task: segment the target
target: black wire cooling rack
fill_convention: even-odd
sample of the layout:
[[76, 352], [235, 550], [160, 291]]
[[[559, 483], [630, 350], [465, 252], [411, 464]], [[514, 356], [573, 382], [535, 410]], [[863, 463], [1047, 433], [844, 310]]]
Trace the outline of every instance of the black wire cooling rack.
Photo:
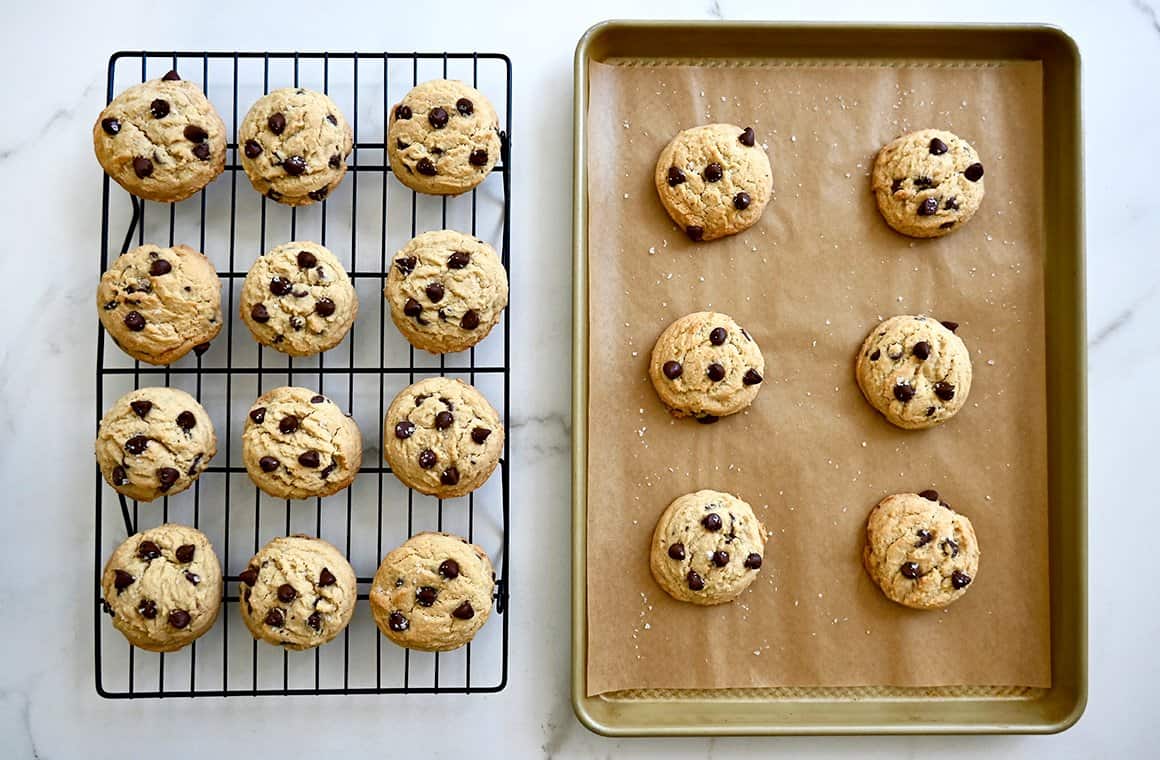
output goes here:
[[[392, 254], [418, 232], [446, 227], [471, 233], [496, 245], [510, 273], [511, 62], [505, 55], [486, 53], [139, 52], [114, 53], [109, 62], [107, 96], [173, 69], [204, 88], [232, 134], [253, 101], [273, 88], [298, 85], [327, 92], [349, 118], [355, 138], [348, 177], [324, 202], [301, 208], [286, 208], [254, 193], [239, 163], [236, 143], [230, 142], [226, 171], [201, 193], [182, 203], [167, 205], [140, 202], [103, 178], [101, 272], [118, 253], [145, 242], [187, 244], [208, 254], [223, 281], [224, 330], [207, 350], [164, 367], [144, 366], [123, 354], [98, 327], [96, 390], [98, 423], [106, 405], [133, 388], [166, 385], [190, 391], [209, 411], [219, 440], [218, 455], [191, 489], [141, 505], [111, 490], [96, 471], [95, 628], [95, 678], [97, 693], [108, 698], [421, 693], [491, 693], [505, 688], [508, 671], [508, 605], [509, 433], [497, 473], [482, 488], [465, 498], [443, 501], [412, 492], [399, 483], [382, 460], [383, 417], [390, 398], [417, 378], [435, 375], [459, 377], [477, 386], [500, 411], [510, 431], [510, 308], [492, 334], [471, 351], [437, 358], [415, 350], [393, 329], [382, 294]], [[226, 579], [220, 616], [211, 631], [181, 652], [159, 655], [130, 647], [102, 613], [100, 577], [105, 558], [128, 534], [168, 521], [194, 525], [208, 534], [222, 561]], [[497, 585], [494, 614], [470, 645], [453, 652], [430, 654], [400, 649], [379, 635], [366, 603], [371, 578], [384, 553], [424, 529], [448, 530], [483, 546], [496, 565]], [[263, 390], [283, 384], [312, 386], [345, 408], [359, 423], [367, 449], [353, 486], [336, 495], [307, 502], [272, 499], [252, 485], [241, 461], [240, 435], [246, 410]], [[238, 615], [238, 571], [269, 538], [292, 533], [317, 534], [344, 550], [358, 574], [360, 600], [351, 624], [339, 638], [317, 649], [293, 653], [253, 640]], [[453, 199], [417, 195], [393, 179], [384, 148], [387, 110], [415, 84], [438, 76], [471, 82], [495, 104], [503, 122], [501, 162], [476, 190]], [[343, 343], [320, 356], [297, 360], [257, 345], [236, 314], [242, 281], [253, 259], [278, 244], [300, 239], [315, 240], [330, 248], [346, 266], [360, 299], [360, 315]], [[113, 220], [128, 218], [128, 229], [118, 242], [110, 238]]]

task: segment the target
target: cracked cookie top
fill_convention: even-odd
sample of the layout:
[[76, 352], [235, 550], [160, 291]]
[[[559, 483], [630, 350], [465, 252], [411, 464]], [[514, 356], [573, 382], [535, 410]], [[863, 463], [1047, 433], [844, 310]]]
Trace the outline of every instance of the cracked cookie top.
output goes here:
[[354, 479], [361, 465], [362, 445], [361, 434], [354, 420], [345, 414], [328, 398], [308, 388], [286, 386], [273, 389], [259, 397], [248, 413], [242, 438], [244, 464], [253, 482], [266, 493], [277, 498], [298, 499], [327, 496], [346, 488]]
[[115, 98], [99, 115], [93, 129], [93, 141], [97, 158], [107, 174], [134, 196], [161, 202], [176, 202], [189, 197], [203, 188], [224, 170], [227, 143], [225, 125], [198, 85], [180, 79], [176, 72], [172, 71], [161, 78], [129, 87]]
[[763, 147], [758, 143], [753, 128], [717, 123], [692, 128], [679, 133], [661, 152], [655, 168], [655, 184], [662, 203], [669, 215], [693, 241], [708, 241], [736, 233], [748, 228], [758, 221], [772, 194], [772, 173], [769, 159]]

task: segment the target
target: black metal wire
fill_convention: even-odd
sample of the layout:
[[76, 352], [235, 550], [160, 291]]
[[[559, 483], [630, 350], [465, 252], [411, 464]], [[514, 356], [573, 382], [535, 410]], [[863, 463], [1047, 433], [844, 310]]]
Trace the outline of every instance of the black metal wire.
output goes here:
[[[201, 399], [205, 378], [224, 378], [226, 409], [221, 464], [204, 471], [224, 476], [224, 575], [220, 671], [220, 683], [198, 686], [197, 641], [190, 645], [188, 688], [166, 681], [166, 657], [128, 647], [126, 688], [120, 689], [107, 684], [101, 640], [106, 631], [100, 580], [106, 550], [103, 534], [105, 496], [115, 501], [127, 535], [137, 532], [139, 503], [110, 493], [97, 467], [95, 476], [96, 514], [94, 636], [95, 683], [98, 694], [111, 699], [138, 698], [348, 694], [441, 693], [494, 693], [506, 688], [508, 676], [508, 548], [510, 436], [506, 436], [499, 466], [502, 535], [497, 567], [495, 610], [501, 621], [499, 680], [481, 685], [472, 681], [472, 644], [466, 646], [463, 685], [441, 685], [439, 654], [435, 654], [433, 686], [411, 685], [411, 650], [404, 650], [402, 685], [383, 684], [381, 635], [376, 637], [374, 687], [351, 687], [350, 629], [343, 632], [342, 687], [321, 687], [324, 662], [319, 648], [314, 649], [314, 688], [290, 688], [288, 652], [282, 651], [282, 687], [259, 685], [259, 644], [250, 642], [251, 688], [231, 686], [229, 620], [240, 597], [228, 592], [240, 579], [230, 570], [232, 478], [247, 478], [245, 467], [233, 465], [231, 446], [235, 378], [253, 377], [260, 396], [266, 375], [286, 375], [292, 384], [295, 367], [291, 356], [283, 367], [263, 365], [264, 349], [259, 347], [254, 366], [238, 365], [233, 349], [236, 286], [247, 273], [236, 269], [238, 238], [238, 176], [242, 171], [236, 142], [228, 142], [233, 160], [224, 167], [229, 176], [228, 271], [217, 273], [228, 287], [224, 367], [206, 366], [198, 354], [192, 366], [110, 366], [104, 331], [98, 326], [96, 389], [97, 424], [105, 410], [105, 380], [132, 376], [132, 386], [170, 384], [174, 377], [194, 377], [196, 398]], [[510, 154], [512, 67], [507, 55], [486, 53], [362, 53], [121, 51], [109, 58], [106, 100], [112, 101], [118, 64], [140, 64], [140, 81], [148, 79], [149, 61], [165, 61], [172, 69], [199, 60], [203, 85], [209, 90], [210, 60], [224, 60], [232, 65], [232, 124], [238, 125], [239, 62], [261, 60], [263, 93], [270, 91], [270, 61], [292, 61], [294, 86], [298, 86], [300, 61], [321, 61], [323, 69], [323, 92], [329, 92], [331, 61], [346, 60], [352, 62], [354, 102], [352, 121], [354, 140], [351, 162], [351, 279], [374, 279], [384, 288], [390, 259], [387, 247], [390, 166], [385, 159], [385, 139], [359, 142], [359, 62], [382, 60], [384, 130], [389, 103], [388, 88], [391, 61], [411, 61], [413, 85], [419, 83], [419, 60], [440, 60], [446, 78], [449, 60], [471, 60], [472, 84], [477, 87], [481, 60], [502, 64], [506, 81], [505, 128], [501, 135], [501, 158], [493, 171], [501, 176], [503, 191], [501, 259], [510, 272]], [[355, 327], [350, 328], [348, 366], [326, 366], [324, 353], [314, 367], [297, 371], [316, 375], [320, 393], [327, 378], [347, 377], [348, 413], [353, 411], [356, 376], [378, 377], [378, 454], [382, 451], [386, 377], [405, 375], [413, 383], [417, 374], [468, 374], [473, 384], [477, 374], [503, 377], [503, 425], [510, 430], [510, 304], [503, 330], [503, 365], [477, 366], [475, 348], [470, 350], [468, 366], [448, 367], [442, 355], [437, 368], [416, 365], [414, 348], [409, 346], [407, 366], [386, 366], [386, 309], [380, 309], [378, 365], [356, 366]], [[369, 223], [359, 218], [358, 177], [378, 173], [382, 181], [380, 248], [376, 269], [357, 268], [358, 230]], [[377, 477], [376, 557], [383, 555], [384, 479], [392, 471], [381, 462], [361, 466], [358, 478]], [[110, 242], [112, 185], [107, 174], [102, 180], [101, 271], [107, 269], [117, 245]], [[131, 215], [118, 252], [145, 243], [146, 203], [130, 196]], [[156, 688], [138, 688], [135, 670], [149, 658], [156, 658]], [[217, 508], [203, 497], [200, 480], [193, 485], [193, 526], [199, 527], [204, 510]], [[354, 485], [346, 490], [346, 556], [351, 556]], [[267, 250], [267, 198], [260, 199], [258, 250]], [[258, 551], [261, 532], [261, 493], [255, 486], [253, 551]], [[199, 245], [206, 250], [207, 191], [194, 202], [200, 206]], [[475, 540], [475, 493], [468, 496], [468, 540]], [[178, 241], [176, 204], [169, 205], [169, 246]], [[407, 489], [407, 535], [414, 533], [414, 493]], [[415, 192], [411, 192], [410, 233], [417, 234], [417, 198]], [[329, 201], [321, 202], [321, 243], [325, 246]], [[381, 163], [360, 162], [359, 151], [382, 151]], [[477, 235], [477, 197], [471, 192], [471, 234]], [[315, 500], [315, 535], [321, 534], [322, 499]], [[291, 240], [296, 238], [297, 208], [290, 208]], [[290, 501], [286, 501], [285, 533], [291, 533]], [[162, 520], [169, 520], [169, 497], [161, 505]], [[443, 526], [443, 501], [437, 501], [438, 528]], [[441, 219], [446, 227], [448, 199], [442, 198]], [[370, 587], [371, 576], [358, 576], [360, 588]], [[359, 601], [367, 601], [369, 594], [361, 591]]]

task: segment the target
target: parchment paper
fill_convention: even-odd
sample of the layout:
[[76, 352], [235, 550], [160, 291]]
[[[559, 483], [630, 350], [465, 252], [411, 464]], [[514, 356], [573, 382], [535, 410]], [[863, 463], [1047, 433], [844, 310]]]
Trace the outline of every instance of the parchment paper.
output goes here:
[[[774, 686], [1050, 686], [1043, 286], [1041, 69], [1038, 63], [947, 64], [721, 63], [697, 67], [627, 62], [592, 65], [588, 131], [589, 268], [588, 695], [631, 688], [708, 688]], [[657, 199], [652, 177], [659, 150], [681, 129], [718, 120], [753, 127], [771, 157], [776, 191], [759, 224], [744, 234], [694, 245], [672, 224]], [[913, 611], [887, 601], [859, 564], [867, 513], [883, 495], [929, 488], [972, 519], [982, 548], [981, 566], [970, 592], [946, 611]], [[673, 601], [652, 581], [646, 556], [657, 516], [674, 497], [703, 487], [734, 492], [749, 502], [772, 534], [759, 580], [735, 603], [705, 609]], [[890, 425], [862, 399], [853, 375], [854, 356], [866, 334], [885, 316], [917, 313], [955, 321], [972, 355], [974, 379], [969, 402], [952, 421], [930, 431], [904, 431]], [[752, 333], [766, 356], [765, 384], [749, 412], [709, 425], [669, 418], [649, 383], [646, 366], [655, 338], [674, 318], [705, 308], [729, 313]], [[930, 126], [946, 128], [973, 142], [985, 166], [986, 198], [967, 226], [938, 241], [913, 241], [890, 230], [878, 215], [868, 182], [877, 148], [903, 132]]]

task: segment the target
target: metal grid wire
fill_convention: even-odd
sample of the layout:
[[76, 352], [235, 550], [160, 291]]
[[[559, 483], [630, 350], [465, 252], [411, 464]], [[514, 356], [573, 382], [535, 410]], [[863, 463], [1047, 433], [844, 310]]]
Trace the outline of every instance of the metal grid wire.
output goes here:
[[[412, 492], [394, 478], [382, 460], [384, 409], [396, 392], [420, 378], [435, 375], [458, 377], [477, 386], [499, 410], [509, 429], [510, 308], [488, 338], [467, 353], [433, 357], [410, 347], [390, 322], [382, 292], [393, 253], [420, 231], [445, 227], [471, 233], [497, 247], [509, 272], [511, 62], [505, 55], [478, 53], [370, 53], [118, 52], [109, 59], [107, 96], [173, 69], [204, 88], [233, 135], [250, 104], [264, 93], [288, 85], [327, 92], [349, 118], [355, 138], [346, 179], [325, 201], [305, 208], [286, 208], [254, 193], [240, 165], [237, 143], [229, 142], [226, 172], [196, 197], [170, 206], [140, 202], [103, 178], [101, 272], [119, 252], [144, 243], [187, 244], [209, 255], [223, 282], [224, 330], [203, 355], [190, 354], [168, 367], [144, 366], [127, 356], [99, 328], [96, 377], [97, 421], [109, 403], [137, 387], [170, 386], [186, 389], [207, 408], [218, 436], [218, 455], [191, 489], [144, 505], [115, 493], [96, 470], [95, 679], [97, 692], [106, 698], [415, 693], [492, 693], [505, 688], [508, 670], [508, 596], [509, 436], [498, 469], [486, 485], [467, 497], [444, 501]], [[222, 610], [212, 631], [178, 653], [156, 654], [129, 647], [102, 612], [100, 578], [104, 560], [127, 535], [168, 521], [194, 525], [208, 534], [224, 566]], [[366, 603], [373, 574], [383, 554], [417, 531], [448, 530], [481, 545], [496, 564], [497, 580], [494, 614], [472, 643], [454, 652], [429, 654], [398, 648], [379, 634]], [[351, 487], [330, 497], [308, 501], [278, 500], [262, 493], [250, 481], [241, 460], [240, 436], [245, 413], [260, 393], [282, 384], [312, 386], [357, 420], [364, 438], [363, 466]], [[351, 625], [336, 640], [313, 650], [292, 653], [252, 639], [238, 614], [238, 574], [258, 548], [275, 536], [293, 533], [320, 535], [343, 550], [358, 574], [359, 600]], [[387, 110], [418, 82], [437, 77], [465, 80], [484, 92], [501, 115], [502, 160], [476, 190], [455, 198], [421, 196], [392, 179], [385, 149]], [[257, 255], [290, 240], [316, 240], [332, 250], [348, 270], [360, 300], [360, 315], [343, 343], [318, 357], [292, 358], [257, 345], [236, 315], [242, 281]], [[129, 218], [123, 238], [111, 240], [112, 221]]]

